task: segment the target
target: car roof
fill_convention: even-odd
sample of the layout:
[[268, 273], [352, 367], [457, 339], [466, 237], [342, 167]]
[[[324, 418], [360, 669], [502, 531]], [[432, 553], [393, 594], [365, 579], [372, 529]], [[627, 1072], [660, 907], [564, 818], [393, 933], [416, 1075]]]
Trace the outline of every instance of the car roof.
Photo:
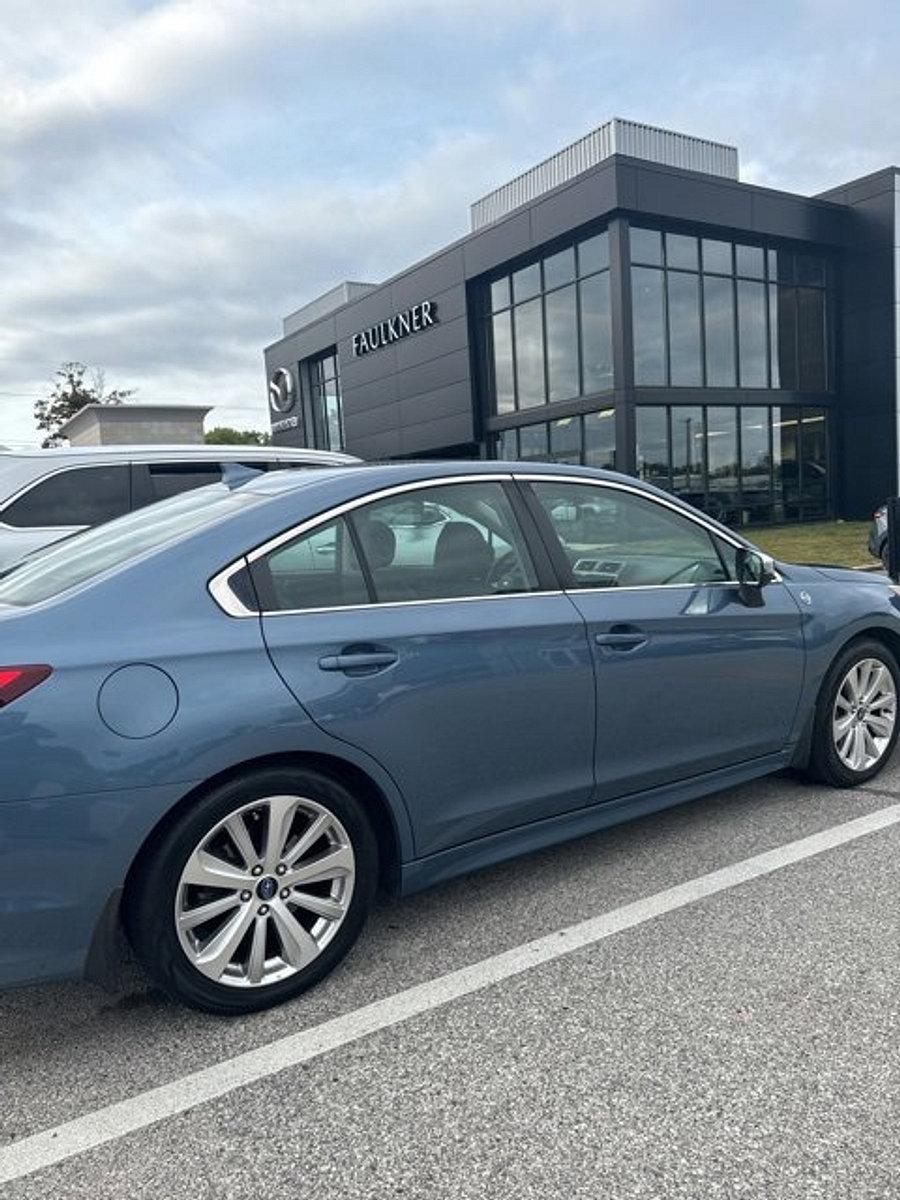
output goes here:
[[74, 446], [50, 449], [0, 450], [0, 460], [10, 459], [59, 463], [73, 460], [90, 461], [94, 459], [119, 458], [140, 460], [166, 458], [217, 459], [224, 456], [254, 459], [310, 462], [331, 465], [339, 463], [358, 463], [362, 461], [354, 456], [340, 452], [272, 445], [260, 446], [228, 443], [218, 444], [129, 444], [92, 447]]
[[354, 477], [365, 478], [366, 485], [375, 488], [431, 479], [439, 480], [451, 477], [489, 475], [534, 475], [586, 477], [622, 482], [651, 491], [657, 490], [629, 476], [596, 468], [557, 463], [485, 460], [418, 460], [398, 462], [357, 462], [341, 466], [337, 473], [333, 467], [313, 468], [302, 473], [278, 472], [250, 479], [240, 486], [250, 491], [272, 496], [310, 487], [334, 477], [336, 473], [345, 480]]

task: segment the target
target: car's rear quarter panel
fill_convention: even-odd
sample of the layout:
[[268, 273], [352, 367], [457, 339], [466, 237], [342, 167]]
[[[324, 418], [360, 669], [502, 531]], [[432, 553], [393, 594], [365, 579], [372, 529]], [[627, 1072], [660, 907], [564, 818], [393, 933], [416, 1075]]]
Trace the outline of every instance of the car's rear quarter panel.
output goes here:
[[[95, 927], [109, 895], [121, 885], [140, 847], [161, 819], [198, 786], [245, 763], [277, 755], [311, 753], [341, 758], [369, 774], [389, 803], [402, 856], [412, 853], [408, 817], [392, 780], [363, 754], [328, 736], [313, 723], [274, 670], [265, 649], [258, 620], [228, 618], [206, 592], [205, 580], [235, 554], [236, 541], [198, 538], [187, 541], [65, 600], [0, 617], [0, 663], [49, 662], [54, 675], [0, 713], [0, 985], [81, 972]], [[102, 685], [112, 672], [129, 663], [152, 664], [169, 674], [178, 691], [178, 709], [168, 726], [152, 736], [133, 738], [114, 733], [101, 718], [97, 700]]]

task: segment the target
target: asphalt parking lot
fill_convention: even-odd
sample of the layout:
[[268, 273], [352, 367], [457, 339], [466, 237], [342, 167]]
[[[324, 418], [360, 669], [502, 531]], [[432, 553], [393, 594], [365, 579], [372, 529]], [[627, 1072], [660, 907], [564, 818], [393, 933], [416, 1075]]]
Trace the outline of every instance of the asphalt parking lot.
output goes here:
[[[838, 793], [781, 776], [743, 787], [482, 873], [412, 898], [381, 903], [360, 945], [334, 976], [307, 997], [262, 1016], [230, 1022], [185, 1011], [152, 992], [136, 973], [118, 997], [74, 983], [0, 994], [0, 1179], [3, 1198], [246, 1197], [605, 1197], [883, 1198], [900, 1196], [900, 1010], [898, 992], [900, 823], [890, 823], [797, 860], [673, 907], [651, 905], [640, 922], [482, 986], [451, 994], [404, 1019], [401, 1002], [407, 990], [584, 922], [834, 827], [890, 809], [900, 800], [900, 759], [864, 790]], [[268, 1066], [242, 1085], [195, 1105], [194, 1073], [220, 1063], [219, 1080], [239, 1055], [271, 1045]], [[341, 1043], [275, 1071], [294, 1036], [331, 1020]], [[31, 1135], [43, 1133], [42, 1147], [62, 1146], [61, 1161], [33, 1170]], [[359, 1010], [375, 1002], [394, 1017], [367, 1034], [359, 1025]], [[160, 1085], [176, 1085], [181, 1111], [157, 1121]], [[131, 1132], [124, 1132], [111, 1105], [130, 1100]], [[101, 1144], [79, 1150], [86, 1131]]]

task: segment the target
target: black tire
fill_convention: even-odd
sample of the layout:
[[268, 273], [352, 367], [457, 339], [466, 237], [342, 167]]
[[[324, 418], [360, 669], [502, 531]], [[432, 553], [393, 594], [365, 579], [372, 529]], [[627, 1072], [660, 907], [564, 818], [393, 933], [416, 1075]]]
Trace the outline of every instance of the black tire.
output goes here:
[[[195, 800], [170, 824], [152, 850], [138, 864], [127, 889], [124, 908], [125, 929], [138, 958], [153, 981], [171, 997], [195, 1009], [223, 1015], [239, 1015], [264, 1010], [295, 997], [321, 981], [343, 959], [358, 938], [372, 904], [378, 881], [378, 856], [376, 838], [360, 804], [343, 785], [313, 770], [273, 768], [252, 772], [222, 785]], [[316, 802], [336, 817], [348, 836], [354, 855], [354, 886], [347, 910], [336, 932], [315, 958], [288, 978], [247, 987], [237, 987], [213, 981], [193, 965], [180, 942], [174, 917], [180, 877], [195, 848], [219, 823], [240, 808], [264, 797], [298, 796]]]
[[854, 664], [866, 659], [876, 659], [884, 665], [892, 676], [896, 695], [900, 698], [900, 668], [895, 657], [882, 642], [870, 638], [863, 638], [850, 643], [837, 657], [828, 672], [821, 688], [816, 707], [809, 765], [804, 773], [808, 778], [840, 788], [858, 786], [877, 776], [890, 759], [896, 745], [900, 723], [895, 717], [892, 734], [878, 761], [866, 769], [854, 770], [839, 757], [832, 729], [832, 717], [839, 688]]

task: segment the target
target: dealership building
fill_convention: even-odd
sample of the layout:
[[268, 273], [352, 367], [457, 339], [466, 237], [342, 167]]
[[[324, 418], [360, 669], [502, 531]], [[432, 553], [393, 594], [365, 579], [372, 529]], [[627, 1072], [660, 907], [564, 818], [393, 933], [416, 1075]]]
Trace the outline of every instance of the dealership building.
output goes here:
[[897, 230], [899, 169], [891, 167], [809, 197], [740, 182], [735, 147], [615, 119], [471, 205], [471, 233], [380, 284], [345, 282], [285, 318], [283, 336], [264, 351], [275, 443], [345, 449], [366, 459], [459, 458], [539, 459], [615, 468], [662, 486], [735, 525], [863, 516], [897, 488], [900, 465], [900, 237]]

